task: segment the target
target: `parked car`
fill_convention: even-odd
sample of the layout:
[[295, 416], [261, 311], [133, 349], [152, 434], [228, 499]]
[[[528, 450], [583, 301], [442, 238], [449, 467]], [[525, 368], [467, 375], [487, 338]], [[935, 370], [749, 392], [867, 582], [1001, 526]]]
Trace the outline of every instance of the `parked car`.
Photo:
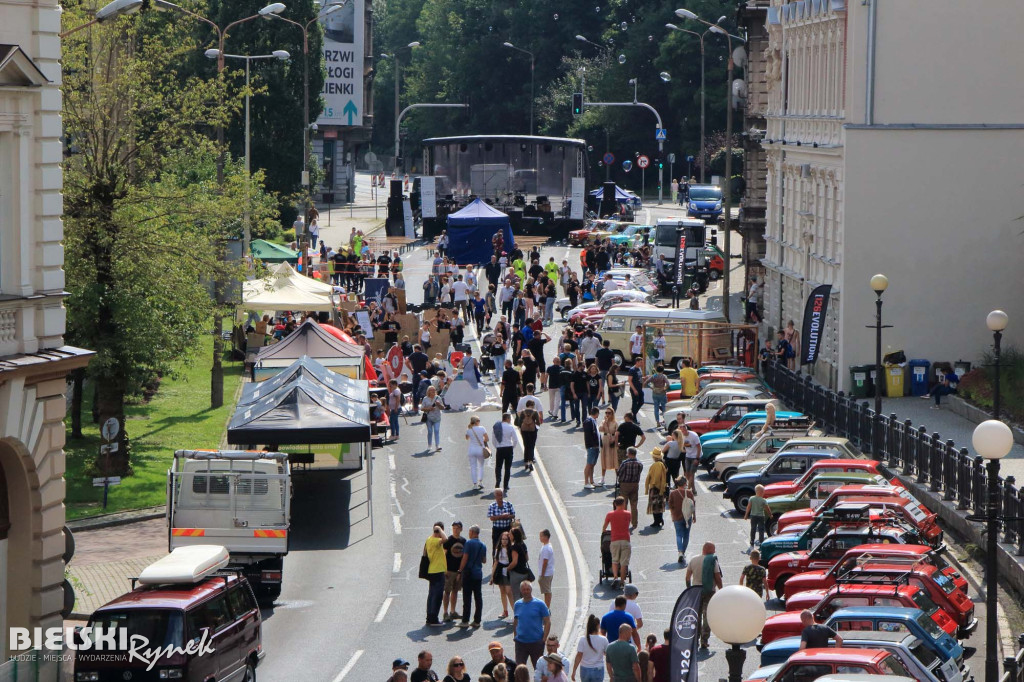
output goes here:
[[724, 253], [719, 249], [717, 245], [709, 244], [706, 247], [705, 252], [708, 265], [709, 280], [714, 281], [720, 279], [724, 271], [726, 258]]
[[[795, 439], [786, 449], [802, 449], [823, 451], [828, 450], [833, 451], [837, 457], [848, 458], [854, 458], [863, 457], [859, 450], [846, 438], [824, 436], [819, 431], [816, 435]], [[754, 459], [741, 463], [738, 467], [738, 472], [756, 471], [760, 469], [764, 462]]]
[[625, 289], [617, 289], [613, 291], [604, 292], [599, 301], [593, 301], [581, 304], [572, 309], [569, 297], [559, 298], [556, 302], [556, 309], [564, 319], [571, 319], [573, 315], [590, 311], [607, 311], [612, 305], [625, 302], [646, 303], [654, 304], [655, 300], [647, 293], [639, 290]]
[[[953, 659], [944, 658], [924, 640], [914, 635], [903, 632], [864, 631], [841, 634], [844, 648], [863, 648], [884, 650], [893, 653], [907, 669], [913, 678], [922, 682], [963, 682], [963, 676]], [[761, 651], [761, 666], [765, 666], [785, 663], [794, 654], [800, 650], [801, 637], [796, 636], [776, 640], [764, 646]]]
[[[213, 545], [182, 546], [142, 571], [134, 589], [99, 608], [89, 618], [88, 627], [105, 629], [126, 628], [129, 636], [140, 635], [148, 641], [141, 648], [177, 647], [180, 651], [160, 656], [151, 672], [146, 672], [147, 662], [124, 651], [75, 651], [74, 680], [82, 682], [113, 680], [169, 679], [202, 682], [209, 680], [255, 680], [255, 671], [264, 655], [261, 639], [261, 615], [253, 592], [244, 576], [222, 571], [229, 561], [228, 549]], [[194, 642], [209, 647], [214, 653], [183, 653], [186, 644]]]
[[[702, 389], [714, 384], [722, 382], [737, 383], [752, 385], [762, 389], [766, 392], [771, 392], [765, 383], [755, 374], [732, 373], [726, 372], [713, 372], [699, 376], [698, 389]], [[670, 401], [685, 399], [682, 393], [680, 382], [670, 382], [667, 398]]]
[[704, 364], [696, 369], [698, 375], [716, 372], [754, 373], [758, 370], [752, 367], [733, 365]]
[[[719, 454], [726, 452], [739, 451], [744, 451], [757, 441], [762, 436], [761, 432], [766, 421], [766, 417], [747, 419], [743, 425], [729, 431], [727, 435], [715, 438], [702, 439], [702, 452], [707, 453], [707, 459], [712, 460]], [[780, 432], [795, 429], [803, 429], [803, 436], [812, 423], [810, 419], [801, 413], [785, 411], [776, 414], [776, 428], [772, 432]]]
[[[743, 382], [723, 381], [714, 384], [698, 388], [697, 394], [690, 398], [680, 398], [673, 400], [667, 402], [666, 411], [673, 410], [679, 411], [685, 408], [691, 407], [713, 389], [719, 389], [732, 388], [753, 393], [756, 389], [749, 384]], [[766, 397], [764, 398], [739, 398], [736, 400], [752, 399], [769, 400], [773, 398]], [[762, 412], [759, 416], [763, 419], [766, 415]]]
[[882, 475], [889, 479], [890, 484], [896, 486], [899, 478], [886, 467], [876, 460], [837, 458], [819, 460], [813, 463], [809, 469], [796, 479], [788, 481], [777, 481], [765, 486], [764, 496], [768, 499], [775, 496], [793, 494], [802, 489], [816, 474], [826, 470], [832, 470], [849, 472], [858, 471]]
[[649, 240], [653, 240], [654, 237], [655, 227], [651, 225], [634, 224], [626, 224], [623, 229], [609, 236], [608, 239], [616, 246], [624, 244], [630, 246], [637, 244], [642, 243], [645, 232], [649, 235]]
[[[762, 410], [751, 411], [744, 415], [730, 428], [710, 431], [700, 436], [702, 447], [713, 439], [730, 437], [741, 429], [745, 428], [749, 424], [751, 420], [761, 420], [762, 426], [766, 417], [766, 413]], [[800, 413], [780, 412], [776, 414], [802, 416]]]
[[790, 603], [797, 595], [824, 589], [843, 589], [847, 586], [858, 584], [885, 584], [889, 585], [912, 584], [926, 590], [930, 598], [957, 622], [957, 636], [966, 638], [977, 628], [978, 622], [974, 615], [976, 607], [964, 590], [959, 589], [938, 567], [924, 563], [909, 565], [891, 559], [884, 558], [870, 560], [848, 568], [844, 571], [831, 572], [827, 578], [813, 574], [794, 575], [786, 584], [784, 594], [788, 611]]
[[[821, 436], [822, 432], [811, 424], [801, 429], [793, 428], [773, 429], [769, 436], [782, 435], [787, 439], [781, 448], [775, 449], [761, 442], [766, 436], [761, 436], [759, 440], [744, 449], [721, 452], [708, 463], [707, 470], [714, 475], [720, 477], [731, 477], [733, 474], [760, 470], [774, 453], [778, 451], [792, 452], [799, 450], [812, 451], [817, 449], [806, 447], [807, 443]], [[819, 451], [828, 452], [830, 448], [822, 447]], [[837, 452], [832, 456], [838, 456]]]
[[[795, 653], [767, 678], [752, 676], [747, 678], [747, 682], [753, 682], [760, 679], [766, 679], [772, 682], [811, 682], [835, 674], [842, 675], [844, 680], [849, 675], [870, 675], [873, 682], [894, 682], [891, 676], [897, 676], [901, 682], [912, 679], [911, 674], [892, 652], [875, 649], [837, 647], [822, 649], [804, 649]], [[887, 680], [876, 676], [890, 676]]]
[[[864, 504], [871, 508], [892, 511], [920, 529], [930, 544], [937, 545], [942, 543], [943, 533], [937, 522], [937, 516], [925, 507], [905, 488], [890, 485], [884, 480], [869, 484], [864, 481], [851, 481], [836, 488], [820, 503], [809, 508], [779, 506], [780, 513], [773, 522], [774, 533], [785, 532], [793, 526], [810, 523], [812, 519], [842, 503]], [[777, 501], [787, 499], [787, 496], [772, 498]], [[864, 477], [871, 474], [859, 474]], [[879, 479], [885, 478], [876, 474]]]
[[831, 533], [836, 534], [837, 549], [847, 549], [862, 544], [876, 543], [911, 544], [926, 544], [915, 529], [897, 520], [891, 520], [886, 524], [873, 523], [864, 514], [867, 510], [849, 510], [839, 507], [829, 514], [817, 519], [806, 529], [799, 533], [773, 535], [760, 544], [761, 565], [767, 565], [775, 555], [790, 551], [811, 549]]
[[[754, 495], [756, 486], [769, 484], [774, 481], [785, 480], [800, 477], [815, 464], [820, 461], [830, 461], [836, 457], [833, 452], [796, 449], [783, 452], [777, 452], [759, 471], [739, 473], [734, 470], [726, 470], [720, 476], [726, 483], [724, 496], [731, 499], [738, 512], [745, 513], [749, 498]], [[841, 469], [822, 469], [821, 472], [831, 472], [842, 471]]]
[[[762, 412], [762, 419], [764, 416], [763, 412], [767, 404], [772, 403], [781, 408], [781, 402], [774, 398], [764, 398], [762, 399], [743, 399], [731, 401], [722, 406], [716, 414], [704, 419], [689, 420], [685, 422], [688, 429], [700, 435], [723, 429], [730, 429], [745, 415], [751, 412]], [[798, 412], [783, 413], [795, 416], [801, 416]], [[675, 419], [669, 425], [670, 430], [674, 430]]]
[[957, 639], [940, 628], [931, 617], [918, 608], [873, 606], [871, 607], [849, 607], [837, 611], [826, 621], [825, 625], [842, 633], [868, 631], [906, 632], [934, 645], [934, 649], [942, 653], [944, 660], [952, 659], [961, 671], [965, 679], [970, 679], [969, 670], [964, 661], [964, 649]]
[[[693, 311], [686, 309], [645, 309], [636, 308], [620, 311], [609, 311], [602, 320], [600, 330], [603, 338], [610, 341], [610, 348], [625, 361], [631, 358], [629, 347], [629, 339], [638, 325], [645, 325], [655, 322], [683, 323], [688, 322], [726, 322], [720, 311], [707, 310]], [[664, 334], [666, 341], [666, 366], [681, 368], [683, 358], [690, 358], [699, 362], [702, 350], [706, 354], [711, 347], [729, 346], [731, 337], [728, 332], [709, 333], [704, 336], [702, 349], [694, 333], [684, 333], [683, 327], [668, 327]], [[757, 397], [744, 395], [738, 397]]]
[[816, 591], [801, 593], [791, 598], [790, 602], [800, 605], [798, 609], [772, 615], [766, 620], [759, 642], [761, 646], [777, 639], [801, 634], [803, 628], [800, 617], [802, 609], [810, 609], [817, 623], [824, 623], [832, 613], [841, 608], [860, 606], [879, 606], [884, 607], [899, 606], [922, 609], [942, 630], [953, 636], [957, 631], [957, 623], [931, 600], [926, 590], [914, 585], [851, 585], [838, 591], [835, 586], [824, 592]]
[[722, 189], [713, 185], [694, 185], [689, 188], [688, 200], [686, 205], [688, 217], [701, 219], [710, 224], [718, 222], [723, 217], [722, 198]]
[[[773, 515], [779, 519], [775, 522], [778, 528], [785, 529], [788, 524], [782, 523], [782, 515], [793, 510], [814, 509], [824, 504], [836, 490], [850, 484], [865, 484], [888, 485], [886, 479], [880, 475], [857, 471], [853, 472], [829, 471], [817, 474], [803, 489], [792, 495], [775, 496], [769, 504]], [[815, 518], [812, 510], [809, 518]]]

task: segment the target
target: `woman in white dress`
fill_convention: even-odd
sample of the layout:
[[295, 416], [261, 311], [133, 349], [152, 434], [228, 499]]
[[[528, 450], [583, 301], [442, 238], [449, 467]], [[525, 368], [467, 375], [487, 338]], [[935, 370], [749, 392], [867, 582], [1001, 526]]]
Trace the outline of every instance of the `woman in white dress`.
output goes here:
[[465, 436], [468, 443], [468, 455], [471, 479], [475, 488], [484, 489], [482, 484], [484, 473], [484, 448], [488, 442], [488, 435], [486, 429], [480, 425], [480, 418], [474, 415], [470, 420], [468, 429]]

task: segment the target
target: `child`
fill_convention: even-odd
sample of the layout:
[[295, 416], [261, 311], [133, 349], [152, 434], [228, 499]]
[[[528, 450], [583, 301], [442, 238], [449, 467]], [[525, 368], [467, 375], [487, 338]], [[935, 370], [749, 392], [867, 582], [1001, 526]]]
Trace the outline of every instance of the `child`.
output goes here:
[[758, 544], [763, 543], [765, 535], [765, 529], [767, 520], [771, 517], [771, 511], [764, 496], [763, 498], [764, 488], [762, 484], [755, 486], [755, 495], [749, 498], [744, 518], [750, 520], [750, 547], [753, 548], [755, 543], [755, 535], [758, 535]]
[[760, 557], [760, 553], [757, 549], [750, 551], [750, 564], [744, 567], [741, 573], [739, 584], [744, 585], [756, 592], [759, 596], [764, 597], [764, 587], [766, 575], [766, 569], [759, 564]]

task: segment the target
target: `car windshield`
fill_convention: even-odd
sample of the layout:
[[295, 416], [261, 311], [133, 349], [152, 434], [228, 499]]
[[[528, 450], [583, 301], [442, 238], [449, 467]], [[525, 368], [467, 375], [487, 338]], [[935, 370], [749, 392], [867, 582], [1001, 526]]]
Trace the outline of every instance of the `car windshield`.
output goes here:
[[936, 611], [938, 610], [938, 606], [932, 600], [923, 590], [916, 590], [911, 597], [916, 606], [930, 616]]
[[890, 655], [881, 660], [878, 665], [880, 674], [885, 674], [914, 679], [913, 677], [904, 665], [894, 655]]
[[689, 190], [689, 197], [691, 200], [700, 201], [721, 200], [722, 196], [722, 191], [716, 187], [691, 187]]
[[915, 657], [922, 663], [925, 668], [931, 669], [938, 661], [938, 657], [934, 651], [923, 642], [918, 640], [909, 648]]
[[936, 570], [932, 577], [935, 581], [938, 584], [945, 594], [951, 594], [956, 590], [956, 586], [950, 578], [942, 573], [938, 570]]
[[935, 639], [941, 638], [944, 633], [930, 616], [927, 612], [917, 617], [917, 622], [922, 628], [926, 632]]
[[140, 635], [146, 638], [146, 647], [182, 647], [184, 630], [182, 612], [177, 610], [141, 609], [131, 609], [123, 611], [102, 611], [95, 614], [90, 622], [91, 627], [107, 629], [126, 628], [129, 641], [132, 636]]

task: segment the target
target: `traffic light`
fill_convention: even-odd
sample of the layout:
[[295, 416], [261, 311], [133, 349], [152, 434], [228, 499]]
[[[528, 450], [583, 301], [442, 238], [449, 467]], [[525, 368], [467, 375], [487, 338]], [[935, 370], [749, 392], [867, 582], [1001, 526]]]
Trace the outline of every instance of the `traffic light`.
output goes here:
[[572, 98], [572, 112], [574, 116], [578, 116], [582, 114], [583, 104], [583, 93], [573, 93]]
[[661, 159], [657, 159], [656, 162], [658, 170], [663, 169], [663, 165], [664, 165]]

